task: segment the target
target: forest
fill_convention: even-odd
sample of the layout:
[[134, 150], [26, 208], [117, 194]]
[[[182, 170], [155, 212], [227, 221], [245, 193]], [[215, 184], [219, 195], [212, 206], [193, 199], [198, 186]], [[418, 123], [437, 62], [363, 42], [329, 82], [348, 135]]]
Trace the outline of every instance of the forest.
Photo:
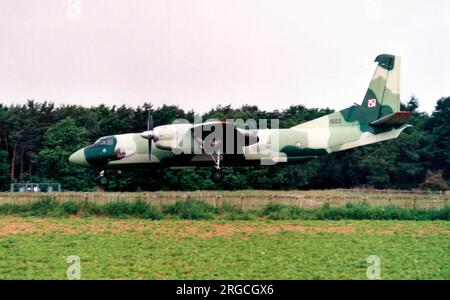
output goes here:
[[[398, 139], [331, 154], [300, 165], [285, 165], [224, 168], [225, 180], [218, 185], [210, 180], [210, 168], [186, 169], [155, 169], [124, 171], [120, 174], [112, 173], [106, 190], [117, 191], [187, 190], [246, 189], [319, 189], [363, 187], [382, 189], [420, 189], [447, 190], [450, 182], [450, 97], [441, 98], [436, 103], [434, 110], [431, 114], [419, 111], [419, 101], [414, 95], [400, 109], [414, 112], [409, 123], [414, 126], [404, 131]], [[99, 137], [107, 135], [145, 131], [148, 111], [152, 110], [155, 126], [171, 123], [175, 119], [183, 118], [193, 122], [196, 112], [186, 111], [176, 106], [165, 105], [155, 108], [150, 102], [138, 107], [98, 105], [89, 108], [75, 105], [56, 106], [53, 102], [28, 100], [26, 104], [7, 105], [0, 103], [0, 191], [8, 191], [11, 182], [51, 182], [60, 183], [64, 191], [93, 191], [98, 184], [96, 171], [72, 166], [67, 159], [71, 153], [94, 142]], [[244, 105], [238, 109], [227, 106], [219, 106], [200, 116], [205, 120], [212, 118], [221, 120], [230, 119], [280, 119], [280, 128], [286, 128], [331, 113], [332, 109], [307, 108], [302, 105], [291, 106], [284, 110], [264, 111], [255, 106]]]

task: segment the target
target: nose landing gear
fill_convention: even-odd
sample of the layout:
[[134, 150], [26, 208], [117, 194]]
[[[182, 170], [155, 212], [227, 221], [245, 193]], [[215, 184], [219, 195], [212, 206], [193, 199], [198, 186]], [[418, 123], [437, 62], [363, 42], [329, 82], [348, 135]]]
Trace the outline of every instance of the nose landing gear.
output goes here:
[[101, 172], [100, 170], [99, 177], [99, 183], [104, 186], [108, 183], [108, 179], [107, 178], [104, 170], [102, 170]]
[[[98, 181], [102, 186], [106, 186], [109, 181], [105, 170], [101, 170], [99, 174], [99, 177], [97, 177]], [[122, 174], [122, 172], [121, 170], [117, 170], [117, 174], [120, 175]]]
[[211, 180], [215, 183], [220, 183], [224, 178], [224, 174], [220, 165], [220, 149], [217, 153], [217, 159], [215, 159], [213, 154], [211, 154], [211, 156], [215, 164], [211, 176]]

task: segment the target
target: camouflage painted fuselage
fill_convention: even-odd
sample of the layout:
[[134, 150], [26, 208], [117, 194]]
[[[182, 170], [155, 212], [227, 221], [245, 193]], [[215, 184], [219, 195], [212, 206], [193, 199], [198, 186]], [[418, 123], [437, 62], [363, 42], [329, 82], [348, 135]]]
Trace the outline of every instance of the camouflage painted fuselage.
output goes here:
[[[406, 113], [399, 111], [400, 102], [399, 95], [400, 58], [386, 54], [378, 56], [375, 60], [378, 64], [363, 101], [361, 105], [354, 105], [345, 109], [298, 125], [287, 129], [263, 129], [254, 131], [258, 138], [258, 142], [242, 148], [242, 154], [221, 154], [221, 165], [260, 165], [262, 161], [266, 161], [266, 165], [278, 163], [302, 163], [326, 154], [387, 140], [397, 138], [402, 131], [410, 125], [404, 123]], [[140, 133], [131, 133], [109, 136], [101, 139], [94, 144], [78, 151], [71, 156], [70, 161], [78, 165], [107, 169], [146, 168], [156, 166], [166, 167], [205, 166], [213, 166], [213, 159], [210, 154], [176, 153], [164, 145], [164, 139], [157, 142], [152, 141], [151, 156], [149, 154], [148, 140], [142, 137]], [[176, 135], [188, 135], [193, 125], [184, 124], [155, 127], [163, 133], [175, 127]], [[171, 136], [167, 140], [175, 139], [177, 137]], [[121, 155], [117, 155], [119, 148]]]

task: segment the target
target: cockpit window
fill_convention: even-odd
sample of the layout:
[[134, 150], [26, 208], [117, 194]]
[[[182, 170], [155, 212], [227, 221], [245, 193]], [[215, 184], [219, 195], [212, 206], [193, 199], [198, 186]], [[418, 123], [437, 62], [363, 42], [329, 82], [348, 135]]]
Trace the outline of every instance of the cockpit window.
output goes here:
[[97, 145], [109, 145], [109, 146], [113, 145], [113, 139], [111, 138], [101, 138], [97, 140], [94, 144]]

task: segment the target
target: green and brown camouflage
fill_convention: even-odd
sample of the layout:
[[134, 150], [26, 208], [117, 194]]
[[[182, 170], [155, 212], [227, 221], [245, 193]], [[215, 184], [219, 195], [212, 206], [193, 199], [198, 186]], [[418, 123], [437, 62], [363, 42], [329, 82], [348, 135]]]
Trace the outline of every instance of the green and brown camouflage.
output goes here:
[[[343, 110], [285, 129], [266, 129], [252, 130], [250, 134], [257, 135], [257, 142], [242, 147], [242, 154], [218, 153], [220, 165], [250, 165], [284, 163], [300, 163], [334, 152], [362, 146], [387, 140], [397, 138], [402, 131], [411, 125], [405, 124], [410, 113], [400, 111], [399, 87], [400, 73], [400, 57], [387, 54], [376, 56], [377, 66], [361, 105], [354, 105]], [[142, 133], [135, 133], [115, 135], [101, 138], [95, 143], [74, 153], [69, 159], [73, 164], [105, 169], [146, 168], [157, 166], [167, 167], [188, 166], [212, 166], [217, 162], [212, 155], [202, 152], [201, 145], [194, 141], [192, 128], [199, 125], [185, 124], [170, 124], [154, 128], [154, 133], [159, 139], [150, 140], [151, 147], [148, 139], [144, 138]], [[247, 134], [245, 129], [236, 128], [236, 132]], [[187, 146], [183, 146], [186, 139], [194, 142]]]

